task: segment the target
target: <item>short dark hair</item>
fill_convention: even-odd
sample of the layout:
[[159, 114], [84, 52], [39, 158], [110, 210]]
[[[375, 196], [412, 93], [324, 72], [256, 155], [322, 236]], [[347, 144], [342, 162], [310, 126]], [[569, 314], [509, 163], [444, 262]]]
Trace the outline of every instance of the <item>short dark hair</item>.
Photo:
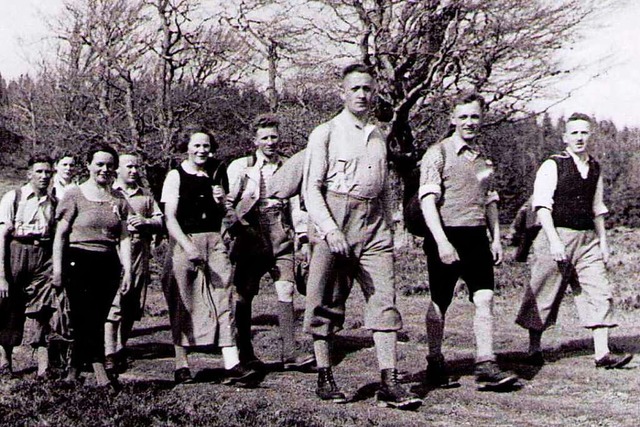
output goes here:
[[273, 114], [268, 113], [266, 114], [261, 114], [256, 117], [253, 122], [252, 125], [254, 132], [261, 128], [279, 128], [280, 124], [280, 120], [277, 116]]
[[99, 152], [104, 152], [112, 155], [114, 159], [114, 166], [117, 168], [119, 165], [119, 157], [117, 151], [111, 146], [107, 144], [103, 143], [99, 143], [94, 146], [88, 151], [86, 159], [87, 163], [91, 163], [93, 160], [95, 154]]
[[53, 166], [53, 161], [50, 156], [47, 155], [42, 153], [38, 153], [31, 156], [28, 160], [27, 164], [30, 169], [34, 164], [39, 163], [47, 163], [51, 166]]
[[372, 77], [374, 77], [372, 69], [368, 66], [362, 63], [354, 63], [345, 67], [342, 71], [341, 76], [343, 80], [349, 75], [353, 73], [360, 73], [367, 74]]
[[586, 114], [578, 112], [573, 112], [575, 113], [571, 114], [567, 120], [567, 123], [573, 121], [585, 121], [591, 124], [593, 123], [593, 120]]
[[484, 98], [476, 92], [465, 92], [456, 97], [454, 101], [454, 108], [459, 105], [469, 104], [477, 101], [483, 111], [486, 106], [486, 102]]
[[211, 152], [215, 151], [218, 147], [214, 134], [209, 128], [203, 125], [191, 123], [184, 126], [183, 130], [182, 135], [177, 145], [178, 152], [185, 153], [187, 150], [188, 146], [191, 136], [197, 133], [201, 133], [208, 136], [211, 144]]
[[65, 152], [62, 152], [55, 157], [55, 163], [57, 163], [63, 159], [64, 158], [72, 158], [75, 162], [77, 159], [77, 154], [67, 151], [63, 151]]

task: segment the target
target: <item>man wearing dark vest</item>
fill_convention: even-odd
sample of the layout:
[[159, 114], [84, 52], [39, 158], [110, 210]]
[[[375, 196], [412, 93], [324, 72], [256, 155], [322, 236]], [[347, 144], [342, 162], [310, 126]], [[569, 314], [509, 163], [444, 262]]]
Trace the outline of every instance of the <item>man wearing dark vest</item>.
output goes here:
[[609, 256], [604, 220], [607, 209], [603, 202], [603, 182], [598, 162], [587, 153], [593, 124], [589, 117], [580, 113], [574, 113], [567, 121], [563, 139], [566, 145], [565, 151], [546, 160], [537, 172], [532, 201], [542, 228], [533, 244], [534, 261], [531, 270], [531, 281], [526, 290], [516, 323], [529, 330], [530, 340], [528, 362], [535, 365], [544, 365], [541, 343], [542, 332], [555, 323], [561, 301], [568, 285], [571, 285], [579, 317], [584, 326], [593, 332], [596, 368], [623, 368], [633, 357], [629, 354], [612, 354], [608, 346], [608, 334], [610, 328], [617, 326], [613, 317], [612, 296], [612, 287], [607, 279], [606, 266]]
[[260, 366], [261, 362], [255, 355], [251, 340], [252, 302], [259, 291], [260, 280], [265, 273], [271, 273], [278, 300], [278, 318], [281, 346], [281, 359], [284, 370], [305, 370], [315, 363], [314, 356], [297, 351], [294, 330], [295, 322], [293, 300], [295, 287], [294, 266], [294, 238], [293, 219], [301, 216], [299, 198], [283, 199], [270, 197], [268, 189], [272, 177], [285, 160], [277, 151], [280, 142], [279, 121], [275, 115], [264, 114], [254, 119], [254, 145], [257, 149], [252, 155], [233, 160], [227, 171], [230, 187], [227, 201], [233, 211], [235, 222], [228, 231], [236, 237], [232, 260], [236, 265], [233, 279], [238, 296], [235, 313], [238, 330], [238, 344], [241, 362]]
[[0, 375], [12, 373], [12, 349], [23, 342], [30, 345], [37, 351], [38, 363], [37, 377], [46, 377], [49, 373], [49, 364], [46, 339], [50, 329], [49, 322], [55, 307], [55, 293], [51, 280], [52, 265], [51, 258], [51, 242], [54, 226], [55, 200], [48, 191], [53, 172], [52, 160], [47, 156], [37, 155], [28, 160], [28, 174], [29, 182], [18, 189], [7, 192], [0, 202]]

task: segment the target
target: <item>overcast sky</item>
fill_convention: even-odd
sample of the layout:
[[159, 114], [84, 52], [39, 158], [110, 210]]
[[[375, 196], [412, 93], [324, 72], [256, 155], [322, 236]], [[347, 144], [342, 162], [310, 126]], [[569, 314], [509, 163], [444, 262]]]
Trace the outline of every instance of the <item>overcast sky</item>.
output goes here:
[[[567, 116], [576, 110], [592, 114], [599, 120], [610, 119], [618, 126], [640, 126], [640, 0], [627, 0], [623, 7], [600, 14], [596, 21], [590, 23], [585, 33], [585, 39], [563, 54], [563, 60], [569, 66], [580, 66], [579, 70], [568, 76], [550, 90], [559, 100], [564, 94], [571, 93], [570, 99], [552, 107], [550, 111], [555, 118], [561, 115]], [[55, 13], [61, 6], [62, 0], [4, 0], [0, 14], [0, 73], [7, 80], [31, 71], [43, 49], [43, 40], [47, 35], [47, 30], [43, 23], [43, 16]], [[542, 100], [533, 104], [531, 108], [540, 109], [552, 104], [552, 100]]]

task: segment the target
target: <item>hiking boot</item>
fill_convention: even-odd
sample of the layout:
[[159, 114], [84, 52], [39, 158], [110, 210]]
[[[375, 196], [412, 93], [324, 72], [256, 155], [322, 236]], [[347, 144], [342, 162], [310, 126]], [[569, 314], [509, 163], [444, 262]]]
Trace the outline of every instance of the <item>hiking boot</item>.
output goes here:
[[452, 380], [448, 374], [445, 360], [443, 354], [439, 354], [434, 356], [427, 356], [427, 360], [428, 362], [425, 374], [424, 385], [435, 388], [453, 388], [461, 385], [457, 382]]
[[347, 401], [345, 394], [338, 389], [333, 377], [331, 367], [326, 368], [318, 368], [318, 379], [317, 383], [316, 394], [321, 400], [330, 401], [334, 403], [346, 403]]
[[222, 384], [229, 385], [237, 384], [248, 387], [255, 387], [262, 381], [261, 374], [259, 371], [243, 364], [239, 363], [232, 368], [226, 371], [226, 378], [222, 380]]
[[299, 354], [297, 355], [283, 360], [283, 369], [286, 371], [297, 371], [306, 372], [310, 371], [314, 367], [316, 363], [315, 356], [312, 354]]
[[481, 362], [476, 364], [474, 372], [476, 379], [475, 380], [479, 390], [501, 390], [507, 388], [517, 382], [518, 377], [515, 373], [508, 371], [502, 371], [498, 366], [496, 362], [491, 360], [489, 361]]
[[118, 374], [118, 370], [117, 368], [118, 364], [118, 360], [117, 353], [113, 353], [106, 356], [105, 355], [104, 367], [107, 373], [111, 375], [116, 375]]
[[524, 362], [526, 364], [531, 366], [540, 367], [544, 365], [545, 364], [545, 360], [542, 352], [540, 351], [537, 351], [530, 353], [525, 357]]
[[404, 410], [412, 410], [416, 409], [422, 405], [423, 401], [415, 394], [406, 389], [398, 380], [398, 373], [396, 369], [385, 369], [381, 371], [382, 381], [379, 389], [376, 394], [376, 398], [379, 406], [384, 407], [389, 407]]
[[610, 352], [601, 358], [595, 361], [596, 368], [612, 369], [616, 369], [621, 368], [628, 364], [634, 356], [628, 353], [618, 354], [610, 353]]
[[191, 384], [195, 381], [194, 380], [188, 367], [183, 367], [174, 371], [174, 381], [175, 385], [186, 384]]

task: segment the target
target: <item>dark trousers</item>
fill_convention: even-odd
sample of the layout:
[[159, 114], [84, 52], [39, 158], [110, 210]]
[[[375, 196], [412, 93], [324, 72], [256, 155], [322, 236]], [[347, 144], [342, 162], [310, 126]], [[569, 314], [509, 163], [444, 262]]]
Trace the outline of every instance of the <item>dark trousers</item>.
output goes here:
[[104, 327], [110, 307], [119, 286], [121, 271], [121, 264], [115, 249], [108, 252], [91, 251], [70, 247], [63, 265], [63, 273], [66, 277], [65, 285], [68, 293], [70, 313], [70, 319], [73, 330], [73, 337], [72, 366], [81, 367], [83, 363], [104, 362]]

